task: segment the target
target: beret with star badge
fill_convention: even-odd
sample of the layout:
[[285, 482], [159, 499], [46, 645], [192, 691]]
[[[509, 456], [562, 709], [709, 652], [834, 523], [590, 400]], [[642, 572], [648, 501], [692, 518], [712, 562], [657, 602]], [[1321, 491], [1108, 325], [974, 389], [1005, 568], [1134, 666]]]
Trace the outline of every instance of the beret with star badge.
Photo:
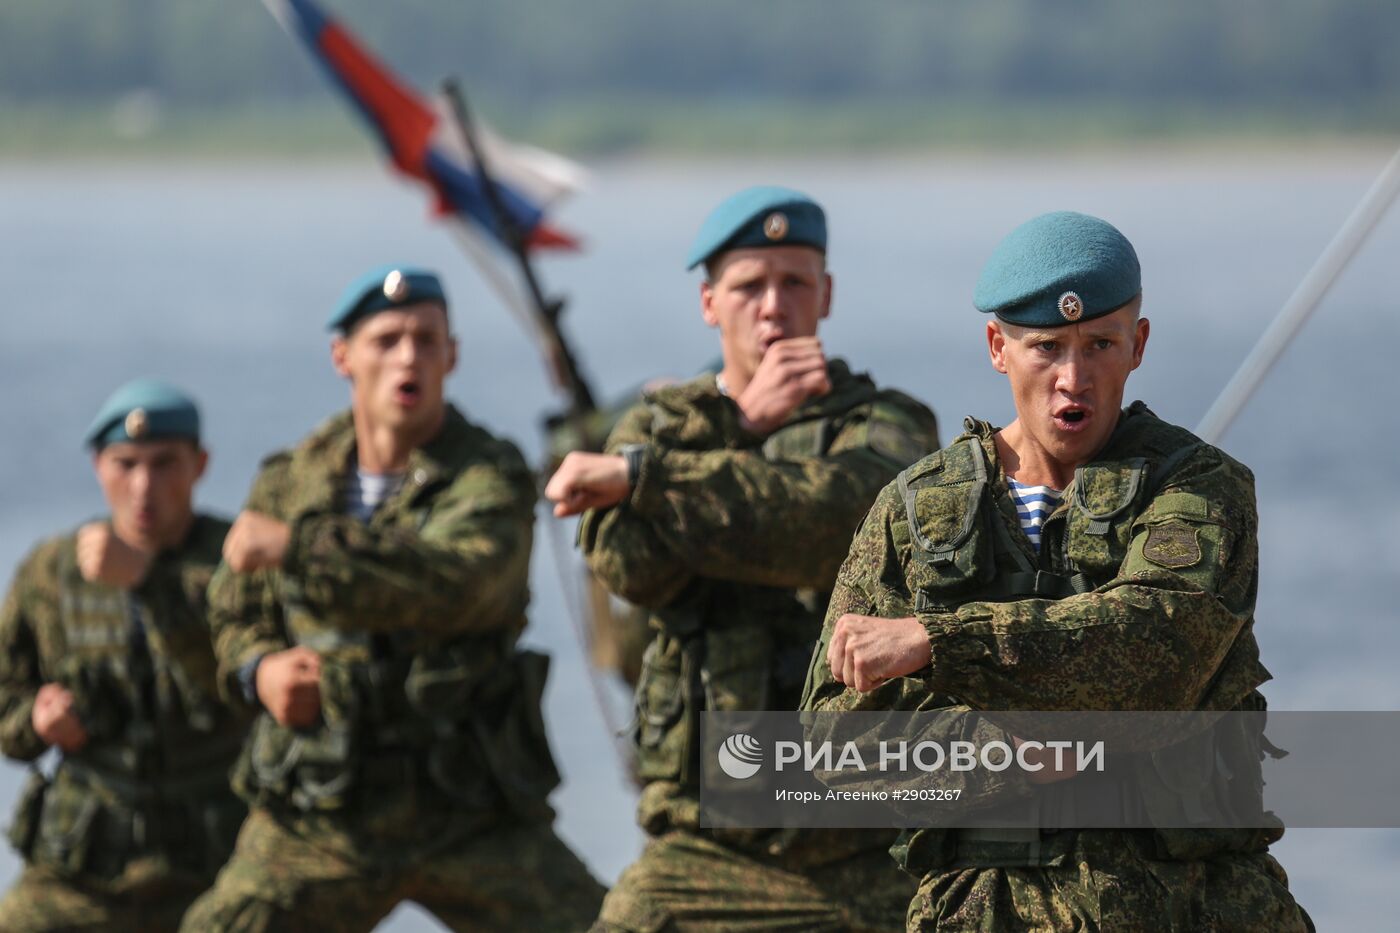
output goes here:
[[371, 270], [353, 281], [343, 293], [327, 323], [327, 330], [348, 334], [359, 321], [377, 312], [424, 302], [436, 302], [446, 308], [447, 302], [445, 291], [437, 275], [423, 268], [404, 265], [384, 265]]
[[686, 268], [691, 269], [706, 262], [718, 253], [734, 249], [785, 246], [806, 246], [825, 252], [827, 243], [826, 219], [823, 209], [805, 194], [791, 189], [773, 186], [757, 186], [738, 192], [719, 204], [702, 223], [686, 261]]
[[200, 418], [197, 406], [189, 395], [169, 383], [150, 378], [134, 380], [120, 387], [105, 401], [84, 436], [84, 444], [97, 451], [110, 444], [179, 438], [191, 440], [198, 445], [200, 438]]
[[985, 265], [974, 294], [975, 308], [1016, 326], [1055, 327], [1104, 316], [1125, 305], [1141, 292], [1140, 264], [1133, 247], [1123, 234], [1106, 221], [1081, 213], [1064, 211], [1044, 214], [1022, 224], [1001, 241]]

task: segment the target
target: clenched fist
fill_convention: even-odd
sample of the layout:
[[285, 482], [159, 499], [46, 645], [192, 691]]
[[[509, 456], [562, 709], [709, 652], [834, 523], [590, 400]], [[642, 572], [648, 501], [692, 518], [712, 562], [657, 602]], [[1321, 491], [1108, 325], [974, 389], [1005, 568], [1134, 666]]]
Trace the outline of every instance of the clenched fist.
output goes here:
[[320, 714], [320, 657], [313, 649], [301, 646], [265, 655], [258, 664], [255, 681], [256, 693], [263, 707], [281, 725], [291, 727], [304, 727], [312, 725]]
[[131, 546], [117, 536], [108, 523], [100, 521], [84, 525], [76, 534], [76, 552], [79, 571], [85, 580], [122, 589], [131, 589], [139, 585], [149, 570], [152, 559], [150, 555]]
[[249, 573], [263, 569], [280, 567], [290, 542], [290, 527], [285, 523], [261, 513], [245, 510], [239, 514], [224, 541], [223, 556], [231, 569], [239, 573]]
[[735, 400], [741, 414], [741, 425], [753, 434], [766, 435], [780, 427], [789, 414], [809, 398], [828, 394], [831, 386], [821, 342], [817, 337], [801, 337], [776, 341], [768, 348], [748, 384]]
[[579, 514], [588, 509], [609, 507], [623, 500], [630, 492], [626, 459], [622, 456], [582, 452], [570, 452], [546, 485], [545, 496], [555, 504], [554, 514], [557, 518]]
[[37, 735], [46, 745], [55, 746], [66, 752], [77, 752], [88, 742], [88, 736], [74, 708], [74, 699], [70, 691], [56, 683], [48, 683], [41, 686], [37, 692], [31, 716], [31, 722]]
[[930, 664], [931, 650], [927, 632], [917, 618], [890, 619], [847, 613], [838, 619], [829, 645], [827, 661], [834, 679], [861, 692], [870, 692], [891, 678], [912, 673]]

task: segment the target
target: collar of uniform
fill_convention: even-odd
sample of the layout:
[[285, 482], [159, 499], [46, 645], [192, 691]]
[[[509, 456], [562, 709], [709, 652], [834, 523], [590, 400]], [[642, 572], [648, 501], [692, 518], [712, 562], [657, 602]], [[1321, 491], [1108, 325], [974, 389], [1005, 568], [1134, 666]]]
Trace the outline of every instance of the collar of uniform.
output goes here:
[[446, 408], [443, 422], [437, 434], [427, 443], [411, 452], [405, 482], [416, 490], [431, 486], [444, 476], [454, 472], [454, 466], [461, 458], [461, 443], [468, 425], [467, 420], [457, 408], [449, 403]]
[[[356, 439], [352, 411], [346, 410], [323, 422], [295, 453], [298, 465], [306, 474], [321, 477], [324, 481], [308, 484], [299, 504], [301, 510], [333, 510], [339, 509], [339, 497], [344, 480], [355, 466]], [[406, 486], [416, 489], [426, 488], [450, 471], [468, 422], [458, 409], [449, 402], [441, 429], [426, 445], [411, 451], [406, 476]]]
[[1144, 414], [1156, 417], [1142, 400], [1137, 400], [1121, 411], [1116, 424], [1104, 446], [1096, 455], [1096, 459], [1101, 458], [1104, 454], [1113, 450], [1116, 444], [1120, 443], [1134, 426], [1141, 422], [1137, 419]]

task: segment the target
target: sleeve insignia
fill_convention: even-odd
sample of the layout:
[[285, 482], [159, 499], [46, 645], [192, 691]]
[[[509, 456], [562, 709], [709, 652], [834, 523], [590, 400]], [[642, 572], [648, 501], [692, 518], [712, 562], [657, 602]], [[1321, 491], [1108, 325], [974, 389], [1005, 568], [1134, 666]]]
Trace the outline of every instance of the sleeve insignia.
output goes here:
[[1184, 523], [1172, 521], [1150, 526], [1142, 554], [1147, 560], [1164, 568], [1175, 569], [1193, 566], [1201, 560], [1202, 554], [1196, 529]]

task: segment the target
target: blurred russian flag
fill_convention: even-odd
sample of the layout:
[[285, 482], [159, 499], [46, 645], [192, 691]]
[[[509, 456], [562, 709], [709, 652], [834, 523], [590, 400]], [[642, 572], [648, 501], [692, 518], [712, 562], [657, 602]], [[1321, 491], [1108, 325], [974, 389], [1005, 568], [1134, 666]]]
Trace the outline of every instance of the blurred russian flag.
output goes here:
[[[474, 227], [508, 250], [514, 248], [500, 224], [451, 103], [440, 94], [428, 101], [387, 69], [341, 25], [310, 0], [262, 0], [286, 30], [299, 38], [355, 105], [378, 136], [398, 172], [427, 184], [433, 193], [436, 214], [461, 220], [464, 234]], [[577, 249], [577, 240], [547, 223], [545, 213], [556, 201], [582, 187], [586, 174], [579, 165], [547, 151], [506, 142], [475, 120], [475, 141], [495, 184], [498, 205], [513, 224], [525, 249]]]

